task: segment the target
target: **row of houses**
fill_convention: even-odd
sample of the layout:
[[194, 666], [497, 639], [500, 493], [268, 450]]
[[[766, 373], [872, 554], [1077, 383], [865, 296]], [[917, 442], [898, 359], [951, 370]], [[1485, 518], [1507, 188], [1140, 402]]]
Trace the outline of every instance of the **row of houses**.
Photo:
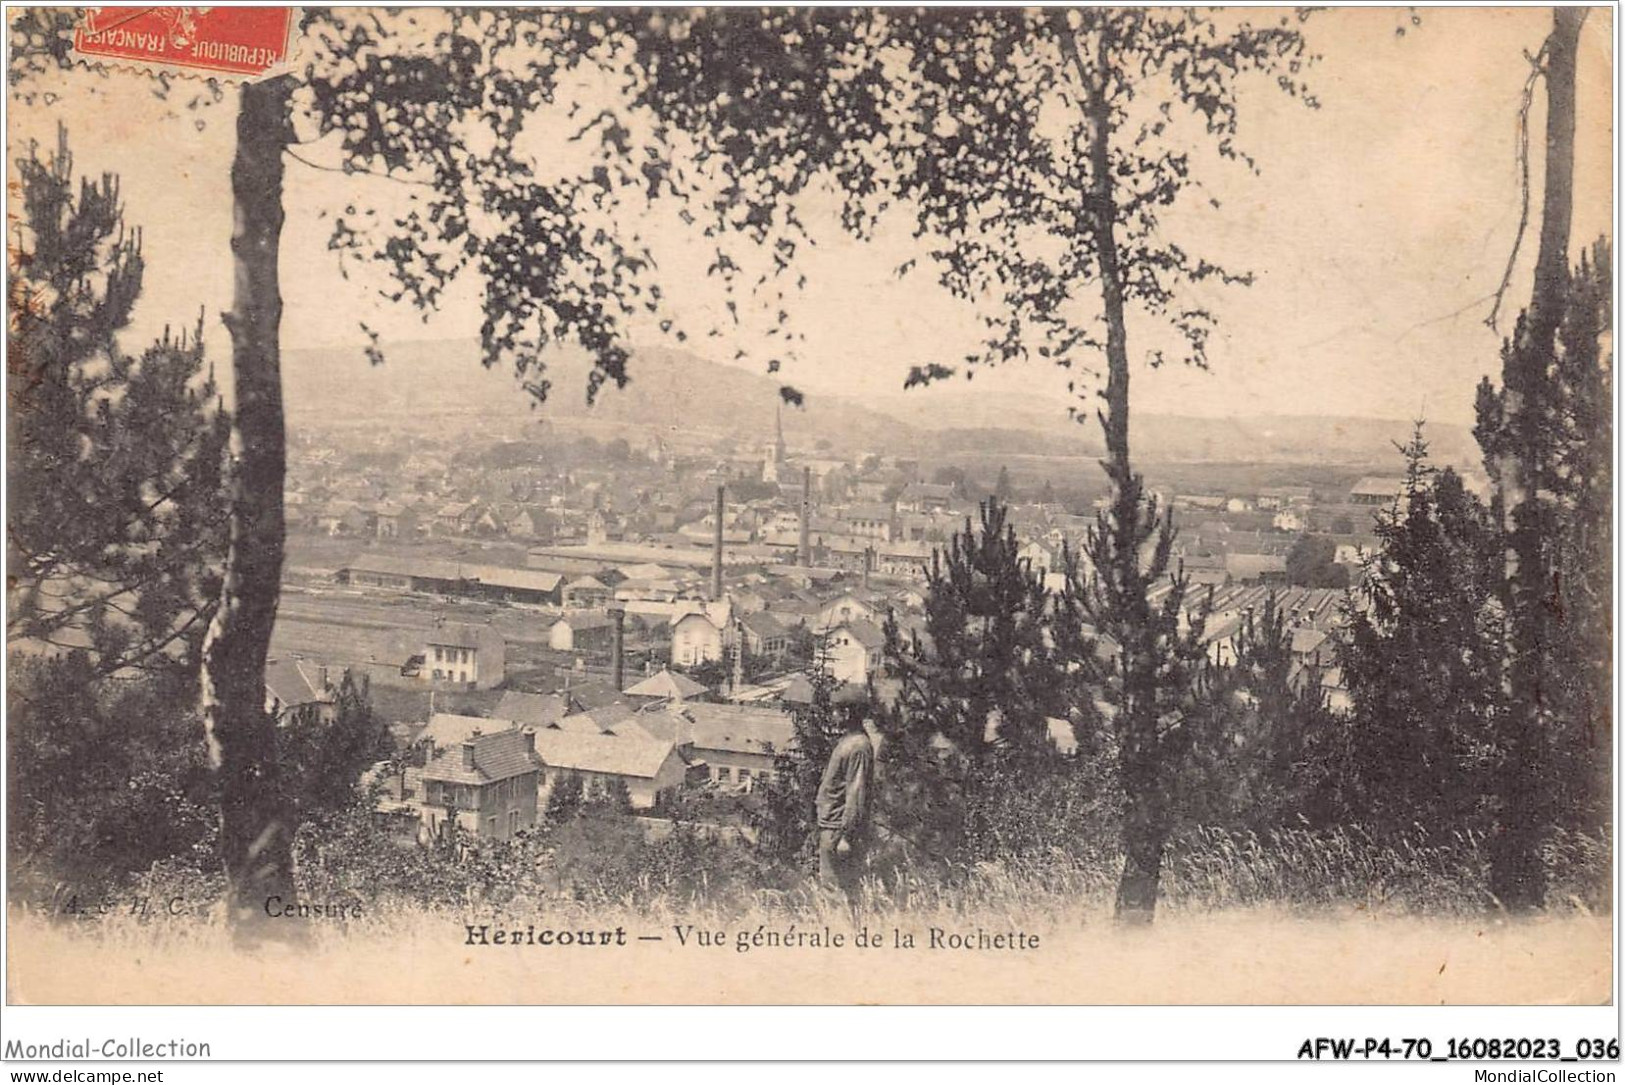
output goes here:
[[477, 501], [458, 500], [450, 501], [427, 496], [406, 496], [396, 500], [371, 501], [337, 500], [315, 501], [294, 492], [306, 500], [292, 500], [288, 506], [289, 530], [301, 530], [329, 536], [404, 541], [430, 535], [445, 536], [511, 537], [529, 540], [551, 540], [558, 529], [559, 516], [543, 508], [521, 505], [490, 505]]
[[567, 775], [579, 780], [587, 797], [604, 796], [623, 789], [634, 809], [650, 809], [671, 792], [694, 785], [746, 790], [775, 774], [777, 757], [794, 746], [794, 728], [789, 716], [780, 709], [711, 703], [675, 698], [651, 701], [638, 707], [622, 702], [587, 711], [572, 711], [572, 701], [562, 696], [508, 693], [490, 718], [435, 713], [411, 743], [423, 765], [378, 765], [372, 775], [383, 787], [378, 812], [413, 824], [420, 839], [439, 839], [453, 823], [479, 840], [503, 840], [535, 826], [539, 811]]
[[884, 636], [881, 627], [889, 614], [911, 630], [919, 621], [920, 595], [910, 590], [888, 592], [854, 587], [823, 598], [792, 592], [768, 603], [755, 593], [741, 593], [749, 602], [737, 601], [732, 594], [721, 601], [698, 606], [676, 617], [672, 622], [670, 656], [672, 664], [688, 666], [733, 660], [739, 648], [750, 655], [783, 664], [793, 638], [805, 634], [812, 649], [813, 661], [839, 682], [862, 685], [881, 670]]

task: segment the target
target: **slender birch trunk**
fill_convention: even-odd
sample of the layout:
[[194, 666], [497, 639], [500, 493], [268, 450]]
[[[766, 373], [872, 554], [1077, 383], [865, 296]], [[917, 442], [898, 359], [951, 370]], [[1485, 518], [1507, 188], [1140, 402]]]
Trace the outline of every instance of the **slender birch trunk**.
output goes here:
[[203, 646], [202, 705], [210, 762], [220, 781], [221, 843], [227, 879], [230, 922], [239, 936], [260, 930], [270, 896], [293, 900], [292, 814], [280, 786], [274, 721], [265, 709], [264, 674], [278, 603], [284, 548], [285, 439], [280, 371], [279, 327], [282, 307], [277, 271], [282, 223], [283, 150], [290, 141], [287, 79], [245, 84], [240, 93], [235, 159], [232, 166], [234, 303], [225, 320], [231, 336], [235, 398], [231, 438], [230, 541], [220, 603]]
[[1170, 814], [1163, 752], [1158, 735], [1157, 661], [1148, 639], [1150, 618], [1146, 577], [1141, 568], [1142, 488], [1130, 461], [1130, 371], [1126, 325], [1126, 292], [1122, 262], [1115, 235], [1117, 204], [1112, 178], [1110, 151], [1112, 119], [1103, 81], [1110, 62], [1104, 31], [1097, 43], [1093, 72], [1086, 66], [1065, 11], [1051, 13], [1063, 52], [1076, 71], [1085, 94], [1084, 111], [1088, 127], [1089, 178], [1080, 223], [1092, 242], [1099, 275], [1106, 330], [1107, 375], [1102, 420], [1107, 454], [1105, 468], [1113, 485], [1114, 568], [1099, 569], [1119, 618], [1121, 699], [1117, 729], [1120, 740], [1120, 766], [1125, 805], [1123, 825], [1124, 865], [1115, 902], [1116, 918], [1127, 923], [1149, 923], [1154, 915]]

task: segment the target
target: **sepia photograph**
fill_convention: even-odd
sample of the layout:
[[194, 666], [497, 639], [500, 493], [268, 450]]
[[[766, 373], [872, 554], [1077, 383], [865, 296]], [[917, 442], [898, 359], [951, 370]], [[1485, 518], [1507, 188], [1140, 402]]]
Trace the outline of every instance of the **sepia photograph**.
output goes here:
[[[5, 992], [8, 1006], [1609, 1006], [1615, 999], [1614, 473], [1614, 7], [6, 7]], [[1425, 1032], [1387, 1058], [1618, 1060], [1617, 1031]], [[202, 1035], [75, 1040], [12, 1032], [6, 1059], [210, 1059]], [[1346, 1059], [1305, 1034], [1267, 1057]]]

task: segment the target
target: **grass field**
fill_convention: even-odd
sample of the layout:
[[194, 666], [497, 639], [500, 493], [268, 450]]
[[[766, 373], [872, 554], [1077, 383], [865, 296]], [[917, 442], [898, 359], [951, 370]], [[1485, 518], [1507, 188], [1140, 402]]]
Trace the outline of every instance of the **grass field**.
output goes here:
[[[1610, 998], [1613, 921], [1607, 887], [1593, 891], [1612, 854], [1605, 839], [1569, 837], [1548, 854], [1557, 873], [1547, 915], [1508, 919], [1458, 870], [1471, 868], [1472, 837], [1436, 848], [1362, 846], [1357, 835], [1292, 833], [1262, 839], [1203, 833], [1182, 844], [1165, 871], [1164, 901], [1151, 928], [1129, 929], [1113, 923], [1111, 863], [1053, 861], [978, 865], [950, 883], [906, 868], [866, 879], [858, 918], [805, 882], [778, 890], [719, 886], [702, 876], [681, 889], [653, 871], [620, 888], [578, 882], [565, 894], [514, 875], [495, 885], [501, 896], [474, 889], [461, 905], [434, 906], [366, 884], [307, 875], [311, 904], [361, 902], [359, 918], [278, 919], [275, 931], [291, 940], [251, 952], [235, 947], [215, 907], [192, 904], [193, 881], [150, 882], [147, 917], [132, 915], [128, 903], [103, 918], [63, 918], [62, 911], [12, 904], [10, 928], [10, 995], [21, 1002], [320, 1003], [805, 1003], [1354, 1004], [1589, 1004]], [[467, 925], [491, 929], [620, 932], [612, 945], [477, 944]]]
[[[28, 1003], [559, 1003], [1593, 1004], [1607, 1001], [1612, 988], [1612, 844], [1608, 834], [1553, 833], [1544, 851], [1550, 882], [1546, 914], [1514, 919], [1499, 911], [1485, 884], [1482, 839], [1473, 833], [1376, 841], [1357, 830], [1239, 833], [1193, 829], [1169, 845], [1156, 921], [1148, 928], [1121, 928], [1110, 913], [1120, 859], [1112, 849], [938, 868], [881, 847], [871, 856], [857, 917], [788, 868], [775, 880], [749, 868], [747, 853], [676, 838], [638, 847], [617, 836], [553, 837], [534, 858], [418, 866], [419, 853], [380, 854], [372, 838], [329, 835], [301, 853], [301, 903], [360, 906], [342, 918], [289, 916], [273, 920], [274, 941], [251, 951], [236, 947], [220, 915], [218, 875], [153, 868], [103, 912], [64, 906], [65, 889], [12, 881], [7, 982], [12, 999]], [[532, 931], [613, 932], [612, 945], [546, 945], [526, 937]], [[516, 939], [469, 938], [469, 925], [523, 933]]]
[[[141, 924], [117, 917], [67, 926], [13, 910], [8, 985], [13, 1000], [28, 1003], [812, 1003], [1351, 1004], [1583, 1004], [1607, 1001], [1611, 987], [1611, 918], [1577, 915], [1526, 920], [1414, 918], [1355, 911], [1301, 915], [1263, 907], [1163, 914], [1149, 930], [1120, 930], [1097, 905], [1056, 900], [1052, 911], [966, 913], [950, 910], [871, 911], [855, 926], [838, 910], [792, 917], [778, 906], [730, 917], [656, 909], [645, 912], [563, 906], [474, 918], [511, 929], [626, 931], [625, 946], [469, 945], [465, 917], [419, 911], [385, 914], [350, 922], [290, 920], [309, 941], [248, 952], [234, 948], [220, 923], [196, 919]], [[739, 937], [801, 935], [844, 934], [841, 947], [758, 946], [739, 951]], [[1037, 938], [1037, 949], [950, 948], [950, 935], [975, 937], [977, 931]], [[880, 940], [878, 948], [858, 948], [852, 939], [864, 927]], [[698, 931], [721, 932], [721, 945], [696, 945]], [[692, 924], [687, 945], [677, 940], [675, 927]]]

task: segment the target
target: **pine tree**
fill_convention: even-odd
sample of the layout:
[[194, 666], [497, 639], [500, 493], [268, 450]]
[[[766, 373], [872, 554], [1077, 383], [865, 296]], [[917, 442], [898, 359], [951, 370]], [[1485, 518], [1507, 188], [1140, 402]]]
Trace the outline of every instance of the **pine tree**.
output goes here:
[[1008, 504], [1012, 501], [1014, 494], [1007, 466], [1001, 465], [992, 495], [994, 499], [1003, 504]]
[[1064, 711], [1057, 686], [1056, 663], [1046, 634], [1048, 598], [1041, 576], [1022, 559], [1007, 508], [994, 497], [981, 503], [978, 524], [967, 519], [945, 551], [935, 550], [927, 574], [924, 631], [905, 635], [893, 614], [884, 622], [886, 668], [901, 682], [900, 729], [907, 743], [923, 743], [940, 734], [961, 755], [977, 761], [1001, 752], [1030, 754], [1048, 750], [1047, 717]]
[[6, 844], [11, 865], [11, 892], [29, 884], [65, 885], [76, 890], [114, 892], [161, 860], [199, 867], [206, 874], [217, 868], [218, 795], [196, 736], [201, 724], [191, 704], [194, 680], [179, 668], [164, 668], [131, 680], [108, 681], [86, 652], [74, 652], [51, 660], [19, 653], [8, 662], [6, 737], [8, 764]]
[[[1129, 470], [1125, 455], [1106, 464], [1116, 497], [1088, 531], [1081, 555], [1067, 547], [1062, 558], [1067, 583], [1056, 608], [1054, 636], [1058, 656], [1072, 664], [1071, 686], [1076, 704], [1098, 704], [1115, 739], [1120, 784], [1124, 797], [1123, 830], [1124, 865], [1115, 906], [1120, 919], [1148, 923], [1154, 912], [1164, 851], [1181, 803], [1180, 793], [1186, 760], [1205, 714], [1211, 711], [1205, 635], [1207, 606], [1185, 607], [1189, 580], [1170, 562], [1175, 531], [1171, 513], [1161, 509], [1155, 497], [1144, 493], [1142, 477]], [[1166, 580], [1169, 589], [1154, 604], [1150, 599], [1151, 587]]]
[[1406, 449], [1406, 481], [1398, 501], [1378, 515], [1375, 530], [1381, 546], [1348, 613], [1349, 624], [1340, 660], [1354, 706], [1345, 792], [1351, 816], [1378, 830], [1404, 830], [1415, 824], [1461, 827], [1479, 825], [1492, 771], [1502, 756], [1494, 738], [1494, 721], [1505, 713], [1500, 674], [1503, 615], [1499, 598], [1500, 536], [1492, 514], [1465, 489], [1453, 470], [1435, 470], [1427, 461], [1427, 445], [1419, 425]]
[[1555, 8], [1552, 28], [1537, 58], [1546, 89], [1546, 131], [1541, 223], [1531, 298], [1503, 352], [1502, 386], [1498, 393], [1485, 384], [1480, 389], [1477, 434], [1494, 484], [1505, 544], [1501, 596], [1506, 618], [1503, 683], [1506, 711], [1497, 728], [1501, 755], [1492, 784], [1498, 811], [1491, 849], [1491, 889], [1509, 910], [1526, 910], [1543, 905], [1547, 879], [1539, 850], [1552, 814], [1550, 780], [1558, 772], [1548, 755], [1571, 744], [1553, 734], [1575, 723], [1558, 714], [1550, 693], [1560, 676], [1552, 670], [1554, 638], [1560, 635], [1554, 605], [1562, 590], [1555, 587], [1557, 524], [1555, 503], [1547, 496], [1555, 475], [1553, 416], [1563, 393], [1553, 374], [1565, 345], [1563, 331], [1570, 295], [1568, 244], [1572, 226], [1578, 42], [1587, 13], [1585, 8]]
[[1012, 791], [1036, 785], [1039, 775], [1058, 767], [1047, 718], [1066, 715], [1064, 681], [1047, 632], [1049, 599], [1040, 575], [1023, 559], [1004, 504], [992, 497], [982, 503], [976, 524], [968, 519], [943, 550], [936, 550], [927, 570], [924, 628], [905, 632], [894, 614], [884, 624], [886, 669], [899, 691], [882, 712], [899, 753], [890, 762], [886, 792], [887, 819], [901, 838], [930, 858], [988, 858], [1021, 827], [1003, 823], [1021, 814], [1000, 800]]
[[1604, 354], [1602, 338], [1611, 326], [1611, 250], [1601, 241], [1562, 285], [1555, 327], [1545, 338], [1526, 311], [1502, 351], [1503, 375], [1500, 389], [1485, 379], [1479, 387], [1477, 436], [1496, 492], [1495, 513], [1506, 526], [1504, 574], [1496, 585], [1510, 629], [1503, 658], [1507, 708], [1498, 718], [1496, 740], [1500, 753], [1489, 787], [1496, 803], [1493, 890], [1510, 908], [1537, 906], [1545, 894], [1539, 849], [1546, 830], [1556, 824], [1595, 826], [1606, 820], [1610, 727], [1611, 459], [1611, 357]]
[[196, 650], [218, 589], [218, 569], [224, 555], [223, 482], [228, 421], [205, 363], [201, 323], [192, 335], [166, 333], [137, 357], [125, 354], [118, 342], [141, 292], [144, 268], [140, 231], [125, 225], [117, 176], [76, 180], [64, 130], [55, 151], [42, 161], [35, 147], [17, 160], [21, 199], [8, 293], [9, 414], [8, 542], [13, 589], [6, 630], [11, 637], [90, 647], [97, 672], [196, 663]]
[[1558, 591], [1556, 651], [1560, 680], [1555, 690], [1558, 715], [1570, 721], [1559, 756], [1559, 820], [1584, 829], [1606, 825], [1610, 816], [1612, 727], [1613, 641], [1612, 609], [1613, 437], [1612, 351], [1604, 350], [1603, 337], [1612, 327], [1612, 251], [1608, 239], [1600, 239], [1571, 277], [1555, 375], [1560, 389], [1553, 494], [1562, 510], [1555, 576]]
[[1189, 823], [1258, 830], [1304, 821], [1322, 824], [1335, 812], [1336, 759], [1327, 755], [1342, 742], [1346, 728], [1330, 711], [1321, 684], [1322, 672], [1333, 663], [1330, 651], [1320, 660], [1298, 660], [1293, 653], [1293, 632], [1272, 591], [1260, 611], [1245, 613], [1233, 643], [1233, 658], [1209, 672], [1212, 695], [1193, 716], [1197, 725], [1181, 790], [1183, 819]]
[[544, 822], [549, 828], [557, 828], [573, 821], [585, 803], [584, 783], [580, 775], [572, 771], [565, 771], [556, 778], [548, 793], [545, 809]]

